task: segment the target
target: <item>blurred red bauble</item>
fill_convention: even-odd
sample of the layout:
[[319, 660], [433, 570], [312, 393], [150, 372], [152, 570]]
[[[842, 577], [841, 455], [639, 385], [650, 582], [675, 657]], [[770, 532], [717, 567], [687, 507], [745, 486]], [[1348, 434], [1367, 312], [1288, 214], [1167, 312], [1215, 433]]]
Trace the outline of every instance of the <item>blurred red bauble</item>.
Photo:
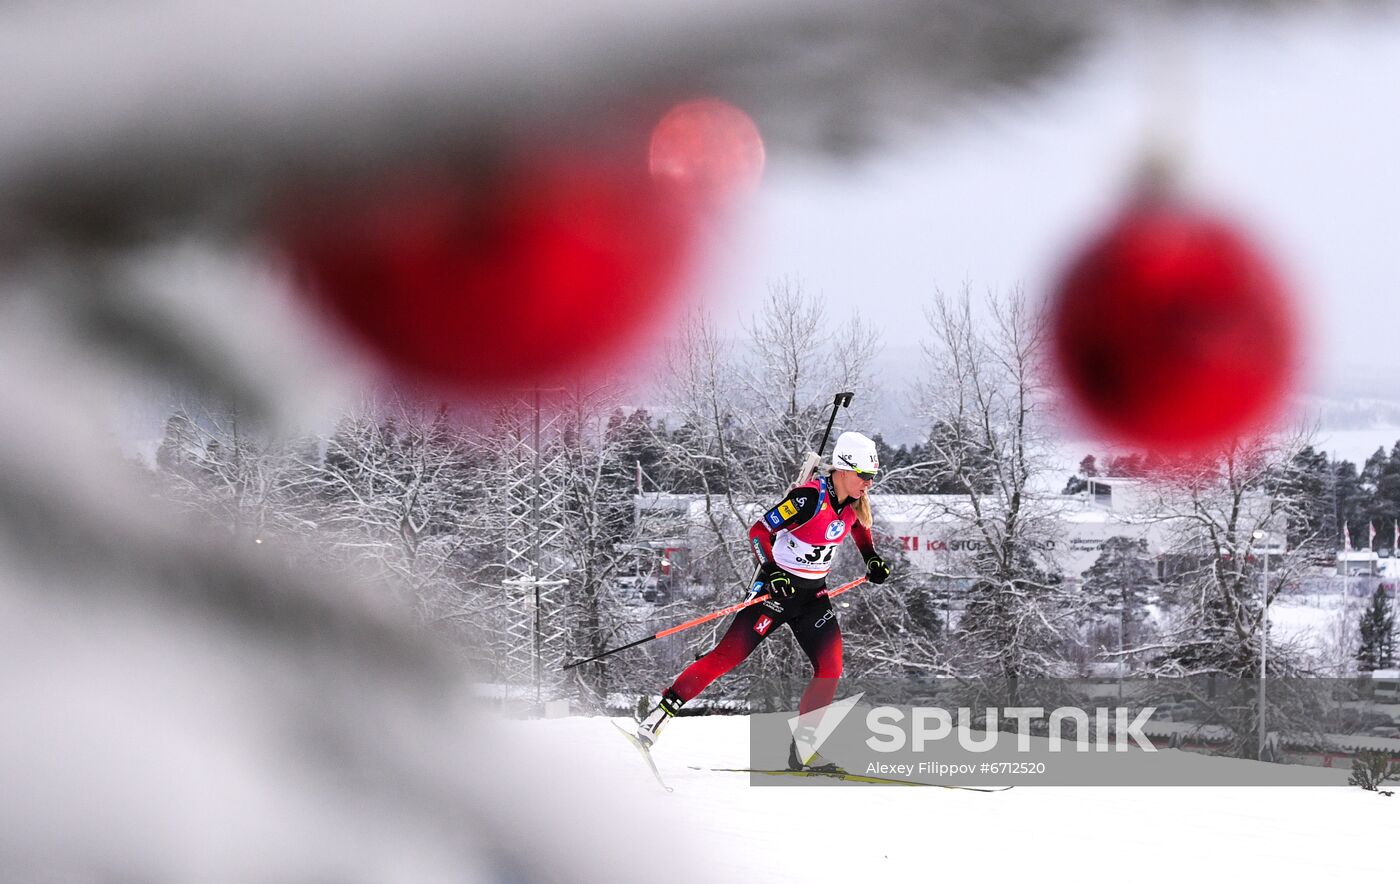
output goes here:
[[703, 98], [683, 102], [672, 107], [652, 129], [648, 159], [651, 174], [659, 182], [674, 189], [682, 199], [702, 210], [722, 208], [752, 192], [760, 183], [765, 163], [765, 147], [758, 128], [748, 114], [731, 103], [715, 98]]
[[1072, 263], [1051, 303], [1053, 350], [1062, 381], [1090, 421], [1116, 441], [1168, 454], [1188, 455], [1258, 428], [1276, 415], [1296, 375], [1297, 345], [1292, 306], [1270, 264], [1232, 225], [1199, 209], [1165, 198], [1138, 199]]
[[626, 163], [609, 156], [570, 156], [401, 174], [351, 188], [304, 190], [286, 206], [277, 226], [281, 246], [290, 261], [298, 290], [399, 378], [470, 396], [557, 379], [596, 368], [629, 348], [663, 314], [678, 287], [692, 240], [691, 218], [666, 191], [650, 179], [641, 150]]

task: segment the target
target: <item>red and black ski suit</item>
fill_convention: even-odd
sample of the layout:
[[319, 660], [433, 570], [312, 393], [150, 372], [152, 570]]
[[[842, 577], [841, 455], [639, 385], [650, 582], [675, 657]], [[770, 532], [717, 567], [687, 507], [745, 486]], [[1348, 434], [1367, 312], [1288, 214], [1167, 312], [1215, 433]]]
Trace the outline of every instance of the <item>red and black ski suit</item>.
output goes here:
[[819, 477], [796, 488], [752, 525], [749, 534], [752, 550], [761, 569], [752, 592], [762, 594], [769, 579], [780, 571], [788, 574], [796, 591], [789, 597], [769, 600], [738, 612], [715, 648], [682, 671], [665, 695], [678, 708], [744, 660], [775, 628], [788, 623], [814, 668], [814, 674], [800, 702], [799, 714], [819, 709], [831, 703], [842, 671], [842, 638], [833, 607], [824, 593], [827, 575], [836, 548], [848, 534], [853, 537], [865, 560], [875, 554], [870, 531], [857, 520], [853, 500], [834, 501], [829, 480]]

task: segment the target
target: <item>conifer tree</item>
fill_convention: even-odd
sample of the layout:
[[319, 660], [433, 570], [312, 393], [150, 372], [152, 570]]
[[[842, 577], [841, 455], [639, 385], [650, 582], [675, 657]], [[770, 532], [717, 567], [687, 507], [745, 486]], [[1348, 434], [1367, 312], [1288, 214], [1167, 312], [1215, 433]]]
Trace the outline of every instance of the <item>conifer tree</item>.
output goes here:
[[1373, 594], [1371, 604], [1361, 617], [1359, 626], [1360, 632], [1360, 646], [1357, 653], [1358, 667], [1363, 673], [1394, 667], [1394, 612], [1384, 588], [1378, 586]]

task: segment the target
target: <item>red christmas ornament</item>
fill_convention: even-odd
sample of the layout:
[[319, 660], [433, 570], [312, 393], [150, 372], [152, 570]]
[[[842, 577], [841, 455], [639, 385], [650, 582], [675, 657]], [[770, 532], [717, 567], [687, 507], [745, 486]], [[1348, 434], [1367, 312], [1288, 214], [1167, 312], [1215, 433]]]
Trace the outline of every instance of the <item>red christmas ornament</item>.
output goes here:
[[1297, 342], [1291, 306], [1272, 267], [1232, 225], [1203, 211], [1165, 197], [1153, 196], [1138, 199], [1072, 263], [1051, 303], [1053, 352], [1062, 378], [1073, 399], [1094, 425], [1118, 442], [1171, 455], [1188, 455], [1256, 428], [1275, 416], [1295, 377]]
[[704, 98], [683, 102], [671, 108], [656, 125], [651, 133], [648, 156], [652, 176], [676, 190], [680, 196], [701, 211], [713, 211], [751, 193], [759, 185], [765, 165], [765, 147], [758, 129], [747, 113], [732, 104], [716, 98]]
[[640, 145], [623, 161], [604, 152], [395, 176], [349, 192], [301, 194], [279, 222], [280, 244], [289, 257], [298, 287], [333, 321], [400, 378], [472, 395], [559, 378], [595, 367], [626, 350], [666, 309], [679, 283], [691, 242], [692, 219], [673, 196], [651, 180]]

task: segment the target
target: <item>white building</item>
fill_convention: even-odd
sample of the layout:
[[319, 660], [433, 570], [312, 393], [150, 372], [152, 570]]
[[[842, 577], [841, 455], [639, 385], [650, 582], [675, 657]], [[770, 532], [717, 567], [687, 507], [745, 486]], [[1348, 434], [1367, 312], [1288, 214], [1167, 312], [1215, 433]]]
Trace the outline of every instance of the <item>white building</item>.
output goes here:
[[1381, 561], [1377, 552], [1370, 550], [1344, 550], [1336, 554], [1337, 566], [1337, 572], [1338, 576], [1363, 577], [1373, 577], [1381, 575]]
[[[1026, 507], [1049, 516], [1050, 532], [1037, 540], [1069, 581], [1075, 581], [1094, 563], [1105, 541], [1117, 535], [1145, 539], [1149, 555], [1160, 556], [1168, 547], [1168, 523], [1148, 511], [1151, 499], [1142, 480], [1121, 478], [1092, 478], [1086, 491], [1070, 496], [1050, 494], [1033, 497]], [[902, 495], [877, 493], [872, 499], [879, 545], [896, 544], [911, 567], [934, 575], [965, 572], [962, 562], [986, 541], [968, 529], [971, 504], [966, 495]], [[658, 562], [667, 561], [666, 573], [715, 546], [716, 528], [726, 537], [740, 538], [773, 500], [747, 501], [690, 494], [649, 494], [636, 497], [637, 512]], [[1276, 554], [1284, 551], [1281, 535], [1255, 544]], [[983, 498], [982, 506], [996, 506], [995, 499]]]
[[1400, 669], [1382, 669], [1370, 672], [1374, 693], [1374, 697], [1377, 702], [1392, 703], [1400, 703]]

